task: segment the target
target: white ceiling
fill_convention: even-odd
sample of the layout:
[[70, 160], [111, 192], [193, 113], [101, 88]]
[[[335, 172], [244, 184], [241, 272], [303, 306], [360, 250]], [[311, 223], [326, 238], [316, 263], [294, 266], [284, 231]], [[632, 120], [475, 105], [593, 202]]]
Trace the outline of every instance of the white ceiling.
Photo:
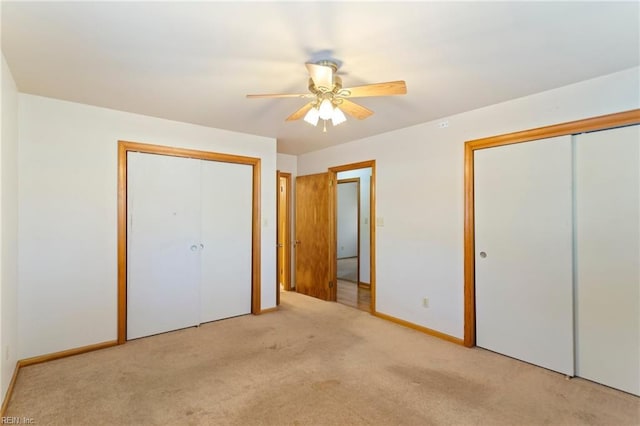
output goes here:
[[[2, 2], [2, 49], [20, 91], [24, 92], [224, 129], [277, 138], [279, 152], [298, 154], [439, 118], [636, 66], [640, 63], [639, 2], [327, 2]], [[344, 87], [402, 79], [407, 81], [408, 95], [357, 99], [376, 114], [363, 121], [352, 119], [326, 133], [301, 121], [285, 123], [284, 119], [307, 101], [303, 99], [245, 99], [248, 93], [286, 93], [306, 91], [308, 75], [303, 63], [328, 58], [339, 59]]]

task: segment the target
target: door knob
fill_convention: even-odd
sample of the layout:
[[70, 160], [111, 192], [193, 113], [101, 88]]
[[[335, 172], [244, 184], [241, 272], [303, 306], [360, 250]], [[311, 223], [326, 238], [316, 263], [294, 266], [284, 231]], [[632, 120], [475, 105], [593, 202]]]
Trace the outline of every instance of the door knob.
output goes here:
[[486, 252], [482, 251], [479, 254], [481, 258], [486, 258], [487, 256]]
[[201, 243], [200, 245], [200, 249], [204, 249], [205, 245], [204, 247], [204, 244]]
[[190, 250], [192, 251], [196, 251], [198, 248], [198, 246], [194, 244], [195, 245], [191, 245]]

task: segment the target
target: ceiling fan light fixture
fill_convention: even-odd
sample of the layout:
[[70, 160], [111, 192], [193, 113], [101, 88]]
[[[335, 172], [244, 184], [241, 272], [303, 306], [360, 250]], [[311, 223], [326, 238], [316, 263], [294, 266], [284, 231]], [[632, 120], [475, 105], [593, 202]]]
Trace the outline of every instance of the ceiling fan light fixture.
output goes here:
[[332, 121], [333, 126], [336, 126], [346, 121], [346, 117], [344, 113], [336, 106], [333, 111], [331, 119]]
[[323, 99], [321, 103], [320, 102], [319, 113], [319, 117], [324, 120], [328, 120], [332, 118], [334, 109], [332, 103], [329, 99]]
[[352, 87], [343, 88], [342, 79], [337, 74], [339, 63], [333, 60], [323, 60], [313, 63], [305, 63], [309, 74], [308, 87], [309, 93], [292, 93], [247, 95], [248, 98], [299, 98], [310, 100], [287, 117], [284, 121], [288, 122], [302, 119], [313, 126], [317, 126], [322, 118], [323, 131], [326, 131], [327, 121], [331, 120], [334, 127], [346, 121], [345, 113], [357, 119], [362, 120], [372, 115], [373, 111], [357, 103], [350, 100], [350, 98], [372, 97], [396, 95], [403, 95], [407, 93], [406, 84], [403, 80], [384, 82]]
[[316, 127], [320, 117], [320, 115], [319, 110], [314, 107], [310, 109], [309, 110], [304, 117], [304, 121]]

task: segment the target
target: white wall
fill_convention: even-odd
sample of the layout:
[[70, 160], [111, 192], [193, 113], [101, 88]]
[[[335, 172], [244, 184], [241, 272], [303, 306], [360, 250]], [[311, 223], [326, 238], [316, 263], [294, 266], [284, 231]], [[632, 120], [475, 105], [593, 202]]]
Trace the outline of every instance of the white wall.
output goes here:
[[[329, 167], [372, 159], [376, 159], [376, 192], [377, 214], [385, 223], [377, 228], [376, 257], [376, 307], [378, 311], [457, 337], [463, 338], [463, 175], [464, 141], [633, 109], [640, 108], [640, 69], [636, 68], [449, 117], [449, 128], [438, 128], [438, 120], [302, 155], [298, 159], [298, 175], [324, 172]], [[422, 307], [422, 297], [430, 297], [429, 308]]]
[[291, 173], [294, 177], [297, 173], [297, 156], [293, 155], [284, 154], [278, 153], [277, 156], [277, 170], [284, 172]]
[[0, 179], [0, 311], [0, 371], [1, 399], [4, 398], [16, 364], [18, 344], [18, 319], [17, 315], [18, 277], [18, 95], [17, 88], [5, 59], [2, 54], [1, 83], [2, 103], [1, 114]]
[[360, 282], [370, 284], [370, 206], [370, 201], [371, 179], [372, 169], [369, 167], [366, 168], [346, 171], [337, 173], [337, 179], [345, 179], [357, 177], [360, 179], [360, 263], [360, 272], [359, 276]]
[[262, 308], [275, 307], [275, 195], [276, 145], [275, 140], [51, 99], [20, 94], [19, 207], [20, 218], [19, 231], [19, 357], [24, 358], [116, 339], [117, 249], [117, 140], [125, 140], [243, 155], [261, 158], [262, 176], [261, 199], [262, 221]]

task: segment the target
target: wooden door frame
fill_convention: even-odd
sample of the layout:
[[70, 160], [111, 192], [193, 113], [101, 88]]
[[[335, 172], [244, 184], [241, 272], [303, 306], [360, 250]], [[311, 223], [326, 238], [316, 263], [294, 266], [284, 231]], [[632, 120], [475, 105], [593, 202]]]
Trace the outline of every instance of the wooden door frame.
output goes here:
[[337, 264], [336, 248], [337, 240], [337, 184], [332, 184], [337, 181], [337, 174], [340, 172], [360, 169], [371, 168], [370, 187], [370, 210], [369, 214], [370, 238], [370, 290], [371, 294], [370, 313], [375, 315], [376, 311], [376, 283], [375, 232], [375, 202], [376, 160], [369, 160], [338, 166], [328, 168], [330, 182], [329, 193], [329, 222], [331, 241], [329, 252], [330, 254], [330, 275], [335, 284], [332, 289], [332, 300], [336, 302], [337, 296], [337, 278], [336, 280]]
[[260, 260], [261, 256], [260, 197], [261, 193], [260, 186], [261, 160], [257, 158], [180, 148], [125, 141], [118, 141], [118, 232], [117, 241], [118, 253], [117, 340], [118, 344], [126, 343], [127, 319], [127, 182], [128, 165], [127, 156], [128, 152], [135, 152], [160, 155], [198, 159], [212, 161], [250, 165], [253, 171], [252, 208], [252, 253], [251, 314], [261, 314], [261, 267]]
[[[361, 205], [360, 182], [360, 177], [354, 178], [336, 179], [337, 185], [348, 183], [356, 183], [357, 187], [357, 251], [357, 266], [356, 285], [360, 285], [360, 224]], [[336, 214], [338, 209], [337, 198], [336, 200]], [[337, 231], [337, 221], [336, 223], [336, 233]], [[336, 274], [337, 272], [337, 264], [336, 266]], [[336, 238], [336, 244], [337, 242], [337, 236]], [[336, 287], [337, 289], [337, 282]]]
[[280, 252], [277, 247], [280, 231], [280, 214], [282, 206], [280, 204], [280, 181], [282, 177], [286, 182], [286, 200], [284, 208], [286, 213], [285, 224], [285, 231], [283, 251], [284, 253], [284, 261], [287, 267], [285, 271], [285, 277], [284, 288], [287, 292], [292, 290], [291, 281], [291, 203], [291, 186], [292, 174], [287, 172], [283, 172], [276, 170], [276, 235], [277, 235], [276, 242], [276, 304], [280, 305], [280, 285], [279, 280], [280, 276], [279, 272], [280, 262]]
[[475, 281], [475, 224], [474, 201], [474, 152], [478, 150], [554, 137], [581, 133], [631, 125], [640, 124], [640, 109], [611, 114], [522, 131], [469, 141], [465, 142], [464, 169], [464, 346], [473, 347], [476, 343]]

